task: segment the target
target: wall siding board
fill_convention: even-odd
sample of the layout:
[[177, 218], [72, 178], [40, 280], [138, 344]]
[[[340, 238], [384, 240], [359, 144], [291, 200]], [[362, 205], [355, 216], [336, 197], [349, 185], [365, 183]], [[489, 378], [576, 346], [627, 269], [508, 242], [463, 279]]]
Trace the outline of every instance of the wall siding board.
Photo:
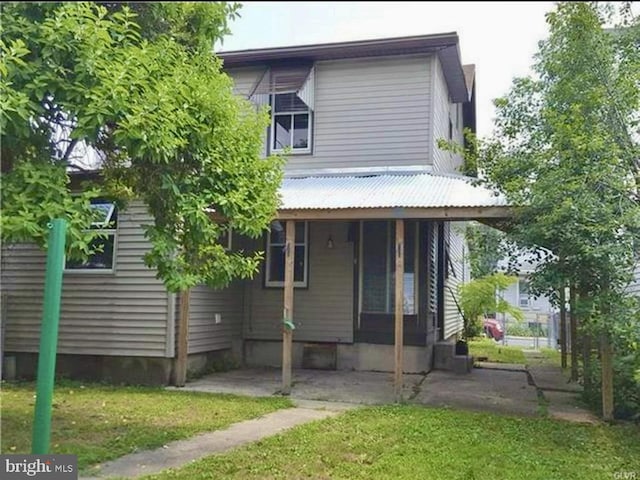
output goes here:
[[[188, 353], [190, 354], [231, 348], [233, 339], [241, 338], [242, 332], [243, 306], [243, 286], [241, 282], [235, 282], [227, 288], [216, 290], [203, 285], [194, 287], [191, 292], [189, 319]], [[215, 313], [221, 314], [221, 323], [215, 324]]]
[[459, 303], [458, 296], [458, 286], [466, 280], [468, 269], [464, 236], [464, 222], [449, 222], [450, 235], [449, 236], [449, 255], [451, 264], [450, 268], [455, 272], [455, 275], [450, 272], [449, 277], [445, 280], [444, 311], [444, 339], [449, 338], [462, 331], [463, 325], [463, 319], [456, 304], [456, 299]]
[[[292, 336], [295, 341], [352, 343], [353, 339], [353, 243], [348, 241], [348, 222], [311, 222], [309, 226], [309, 278], [308, 289], [296, 288], [294, 292], [294, 307], [293, 318], [296, 327]], [[244, 325], [244, 338], [254, 340], [281, 340], [282, 330], [283, 288], [263, 288], [263, 272], [247, 284], [247, 309]], [[326, 243], [329, 236], [333, 239], [334, 245], [333, 249], [327, 248]]]
[[[165, 357], [167, 327], [167, 293], [162, 283], [155, 278], [155, 273], [144, 265], [142, 257], [150, 245], [144, 240], [140, 224], [150, 222], [150, 217], [141, 203], [133, 202], [127, 210], [119, 213], [115, 274], [64, 273], [58, 352], [62, 354], [118, 355]], [[6, 352], [37, 352], [39, 347], [46, 255], [33, 244], [4, 245], [2, 252], [1, 290], [8, 295], [8, 304], [5, 347]]]
[[463, 144], [463, 139], [461, 113], [458, 116], [459, 122], [456, 124], [454, 112], [456, 108], [460, 108], [460, 104], [451, 104], [443, 71], [439, 60], [435, 60], [432, 64], [432, 71], [434, 84], [433, 95], [433, 132], [431, 149], [433, 153], [433, 161], [434, 171], [440, 172], [459, 173], [459, 169], [462, 164], [462, 158], [438, 147], [438, 139], [449, 141], [449, 122], [451, 118], [453, 127], [452, 138], [456, 143]]
[[[318, 62], [315, 66], [315, 109], [313, 113], [312, 143], [313, 154], [289, 154], [286, 168], [298, 171], [306, 169], [430, 165], [431, 56], [410, 56], [405, 57], [327, 61]], [[237, 92], [246, 94], [262, 72], [260, 68], [230, 69], [228, 73], [235, 79]]]

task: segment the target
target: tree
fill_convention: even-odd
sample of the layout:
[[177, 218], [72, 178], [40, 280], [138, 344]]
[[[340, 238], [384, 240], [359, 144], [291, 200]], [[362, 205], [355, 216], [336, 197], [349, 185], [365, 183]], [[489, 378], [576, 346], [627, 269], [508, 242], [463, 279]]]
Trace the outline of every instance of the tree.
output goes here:
[[[153, 246], [144, 258], [171, 291], [182, 291], [202, 282], [220, 288], [236, 277], [250, 277], [257, 269], [261, 254], [229, 253], [216, 241], [227, 230], [254, 237], [261, 234], [275, 215], [282, 160], [277, 157], [261, 158], [261, 149], [268, 116], [232, 93], [232, 82], [211, 50], [214, 42], [228, 32], [227, 21], [236, 15], [239, 6], [222, 2], [131, 4], [66, 3], [14, 3], [3, 5], [0, 75], [2, 166], [3, 175], [1, 232], [4, 242], [33, 241], [45, 247], [47, 223], [56, 216], [70, 220], [67, 255], [73, 258], [85, 258], [90, 252], [91, 199], [101, 195], [118, 199], [122, 204], [133, 198], [144, 200], [155, 222], [144, 231]], [[76, 197], [70, 171], [84, 171], [88, 157], [100, 168], [99, 179], [89, 179]], [[224, 224], [211, 221], [211, 213], [227, 220]]]
[[471, 277], [475, 279], [484, 277], [496, 272], [498, 267], [498, 262], [503, 259], [507, 251], [504, 242], [504, 234], [500, 231], [491, 227], [476, 222], [467, 224], [465, 231], [465, 239], [468, 246]]
[[470, 338], [479, 334], [481, 329], [480, 318], [488, 313], [502, 313], [512, 315], [517, 321], [522, 321], [524, 318], [522, 311], [518, 308], [513, 306], [503, 299], [500, 295], [508, 286], [518, 281], [517, 277], [508, 276], [503, 273], [494, 273], [473, 280], [465, 284], [459, 286], [460, 307], [464, 318], [464, 324], [463, 337]]
[[[640, 204], [637, 192], [640, 185], [640, 151], [637, 136], [640, 107], [640, 29], [638, 20], [625, 11], [620, 25], [611, 30], [604, 27], [614, 19], [613, 6], [593, 3], [568, 2], [559, 4], [547, 17], [550, 30], [549, 38], [541, 43], [534, 67], [536, 77], [516, 79], [508, 95], [496, 101], [497, 115], [495, 136], [479, 147], [486, 183], [503, 192], [516, 208], [510, 236], [522, 248], [546, 247], [554, 253], [544, 259], [531, 277], [534, 288], [547, 291], [554, 299], [559, 289], [571, 284], [577, 296], [577, 309], [581, 320], [582, 334], [600, 338], [602, 358], [607, 361], [611, 342], [616, 343], [617, 334], [629, 320], [619, 309], [626, 296], [625, 290], [638, 257], [638, 234], [640, 230]], [[610, 392], [603, 391], [604, 417], [610, 418]], [[606, 381], [610, 371], [603, 367], [603, 377]]]

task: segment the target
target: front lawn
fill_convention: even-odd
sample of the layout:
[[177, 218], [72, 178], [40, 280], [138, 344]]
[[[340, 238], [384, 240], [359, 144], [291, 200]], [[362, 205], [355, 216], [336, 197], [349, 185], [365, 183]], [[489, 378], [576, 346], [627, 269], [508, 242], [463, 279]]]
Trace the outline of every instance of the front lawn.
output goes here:
[[150, 480], [189, 479], [260, 479], [264, 478], [293, 479], [305, 478], [332, 479], [377, 479], [484, 480], [488, 479], [515, 480], [587, 480], [621, 478], [616, 475], [632, 472], [640, 475], [640, 432], [637, 427], [579, 425], [548, 419], [513, 417], [411, 406], [387, 406], [355, 410], [334, 418], [305, 425], [226, 454], [206, 458], [179, 469], [143, 478]]
[[[117, 387], [70, 384], [56, 387], [54, 394], [51, 449], [53, 453], [68, 454], [77, 454], [80, 469], [139, 450], [159, 447], [170, 441], [186, 438], [198, 433], [224, 428], [232, 423], [256, 417], [291, 405], [288, 400], [280, 398], [254, 398], [175, 391], [145, 387]], [[32, 423], [35, 400], [33, 384], [12, 385], [4, 383], [0, 394], [1, 406], [1, 440], [0, 445], [2, 453], [29, 453], [31, 445]]]
[[517, 347], [504, 346], [500, 343], [498, 343], [491, 339], [485, 338], [479, 338], [468, 341], [470, 355], [477, 359], [486, 358], [484, 361], [502, 363], [523, 364], [527, 363], [521, 348]]

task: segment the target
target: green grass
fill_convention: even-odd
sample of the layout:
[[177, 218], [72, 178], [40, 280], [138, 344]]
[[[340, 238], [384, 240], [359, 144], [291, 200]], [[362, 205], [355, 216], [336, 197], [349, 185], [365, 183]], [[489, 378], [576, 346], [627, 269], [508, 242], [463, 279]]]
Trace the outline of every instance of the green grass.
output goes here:
[[488, 362], [524, 364], [526, 361], [521, 348], [505, 346], [490, 339], [484, 337], [468, 341], [469, 347], [469, 353], [477, 359], [479, 358], [486, 357]]
[[206, 458], [184, 467], [144, 478], [148, 480], [189, 479], [297, 479], [301, 478], [332, 479], [379, 479], [482, 480], [492, 479], [561, 480], [612, 479], [616, 472], [640, 472], [640, 432], [636, 427], [580, 425], [546, 419], [522, 418], [409, 406], [385, 406], [351, 411], [338, 417], [305, 425], [226, 454]]
[[[93, 465], [138, 450], [160, 447], [170, 441], [189, 437], [197, 433], [223, 428], [232, 423], [256, 417], [291, 405], [287, 399], [277, 398], [249, 398], [236, 396], [174, 391], [144, 387], [117, 387], [71, 384], [56, 387], [54, 394], [51, 452], [62, 454], [78, 454], [79, 469], [84, 470]], [[1, 440], [0, 445], [2, 453], [29, 453], [31, 444], [33, 411], [35, 401], [33, 384], [12, 385], [3, 383], [0, 395], [1, 405]]]
[[543, 354], [545, 362], [543, 363], [559, 367], [561, 366], [561, 355], [560, 351], [550, 348], [541, 348], [540, 351]]

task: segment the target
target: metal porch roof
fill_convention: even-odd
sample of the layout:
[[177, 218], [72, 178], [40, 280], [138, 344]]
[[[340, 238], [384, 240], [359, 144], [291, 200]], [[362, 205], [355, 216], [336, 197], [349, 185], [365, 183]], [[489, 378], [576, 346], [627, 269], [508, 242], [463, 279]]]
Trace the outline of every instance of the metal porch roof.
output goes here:
[[508, 206], [505, 199], [486, 188], [472, 185], [472, 178], [456, 175], [429, 173], [400, 174], [396, 173], [365, 176], [314, 176], [294, 178], [285, 178], [280, 190], [282, 202], [280, 210], [327, 210], [381, 208], [428, 208], [503, 207]]

